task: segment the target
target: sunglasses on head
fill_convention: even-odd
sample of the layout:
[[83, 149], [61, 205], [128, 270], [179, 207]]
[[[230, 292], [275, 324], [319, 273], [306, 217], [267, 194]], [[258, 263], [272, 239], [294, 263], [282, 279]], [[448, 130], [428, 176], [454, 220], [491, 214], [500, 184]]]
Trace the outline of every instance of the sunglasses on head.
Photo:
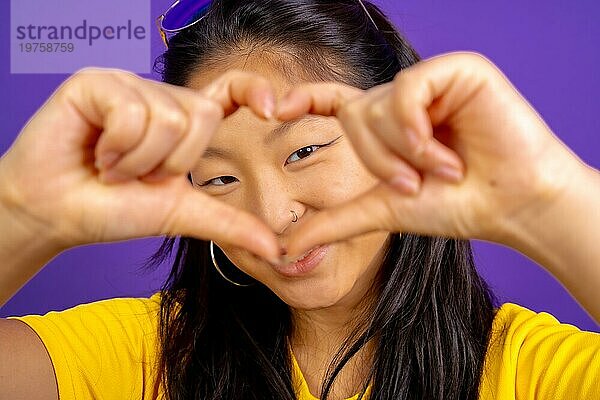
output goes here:
[[206, 11], [209, 7], [212, 1], [213, 0], [176, 0], [167, 10], [156, 19], [156, 23], [165, 46], [168, 48], [167, 34], [176, 33], [193, 25], [202, 19], [206, 15]]
[[[213, 0], [176, 0], [167, 10], [156, 19], [156, 23], [163, 42], [168, 50], [168, 44], [167, 33], [176, 33], [193, 25], [198, 22], [207, 15], [207, 11], [212, 1]], [[370, 14], [362, 0], [357, 0], [376, 29], [378, 28], [376, 23]]]

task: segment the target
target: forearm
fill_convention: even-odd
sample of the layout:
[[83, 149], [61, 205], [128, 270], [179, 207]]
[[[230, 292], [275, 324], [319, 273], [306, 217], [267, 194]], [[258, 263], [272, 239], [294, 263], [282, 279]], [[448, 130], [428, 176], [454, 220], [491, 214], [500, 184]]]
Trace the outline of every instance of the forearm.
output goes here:
[[547, 269], [553, 276], [559, 280], [572, 295], [589, 313], [596, 321], [600, 323], [600, 173], [592, 168], [579, 163], [574, 169], [568, 184], [561, 190], [559, 196], [547, 204], [542, 204], [535, 210], [517, 222], [511, 222], [509, 238], [505, 244], [519, 251]]
[[5, 186], [0, 188], [0, 307], [6, 303], [15, 293], [47, 263], [66, 248], [59, 246], [57, 239], [55, 240], [40, 226], [23, 214], [20, 207], [10, 200], [8, 193], [10, 189]]

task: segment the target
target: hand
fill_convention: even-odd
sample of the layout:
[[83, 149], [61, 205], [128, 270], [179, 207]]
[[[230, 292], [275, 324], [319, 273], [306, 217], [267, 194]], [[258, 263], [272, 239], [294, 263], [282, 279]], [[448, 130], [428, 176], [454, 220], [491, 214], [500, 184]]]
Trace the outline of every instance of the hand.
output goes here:
[[0, 187], [6, 188], [0, 201], [17, 216], [20, 224], [27, 224], [29, 230], [60, 243], [61, 249], [89, 243], [109, 242], [156, 235], [184, 235], [234, 244], [270, 260], [278, 259], [279, 249], [275, 236], [267, 226], [255, 216], [236, 209], [194, 189], [185, 177], [201, 155], [222, 119], [245, 104], [261, 117], [270, 117], [275, 107], [272, 86], [264, 79], [249, 73], [232, 71], [225, 74], [201, 92], [147, 80], [125, 71], [102, 69], [85, 69], [71, 76], [29, 121], [9, 150], [0, 160]]
[[524, 218], [553, 202], [569, 179], [569, 174], [575, 167], [574, 157], [550, 131], [543, 121], [494, 65], [481, 56], [473, 54], [449, 54], [421, 62], [398, 74], [394, 81], [365, 92], [335, 83], [309, 84], [295, 88], [280, 102], [276, 116], [282, 120], [290, 120], [307, 113], [335, 116], [339, 119], [361, 160], [382, 181], [372, 190], [336, 208], [324, 210], [303, 221], [286, 245], [290, 257], [301, 254], [315, 245], [341, 240], [364, 233], [381, 230], [463, 238], [472, 238], [505, 243], [515, 220]]

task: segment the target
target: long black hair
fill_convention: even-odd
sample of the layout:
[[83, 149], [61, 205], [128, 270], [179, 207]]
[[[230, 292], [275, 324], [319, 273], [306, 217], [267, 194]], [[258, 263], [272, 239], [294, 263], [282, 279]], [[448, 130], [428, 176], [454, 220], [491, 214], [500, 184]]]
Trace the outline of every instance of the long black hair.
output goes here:
[[[476, 399], [497, 300], [477, 272], [469, 240], [394, 233], [390, 237], [381, 267], [371, 289], [374, 299], [364, 314], [362, 322], [340, 347], [322, 384], [322, 399], [327, 397], [340, 370], [367, 343], [374, 343], [374, 357], [362, 390], [372, 383], [370, 398], [388, 400], [411, 399]], [[158, 265], [175, 253], [172, 269], [162, 289], [159, 330], [160, 340], [160, 379], [168, 399], [294, 399], [290, 338], [293, 329], [290, 308], [260, 282], [245, 288], [234, 286], [222, 279], [212, 267], [208, 242], [189, 237], [167, 237], [158, 250], [147, 261], [148, 266]], [[215, 0], [201, 21], [171, 38], [168, 50], [156, 61], [155, 68], [167, 83], [185, 86], [195, 73], [258, 49], [268, 51], [293, 63], [311, 79], [340, 81], [364, 89], [391, 81], [399, 71], [419, 61], [418, 55], [376, 6], [364, 0], [372, 21], [358, 0]], [[237, 279], [236, 268], [221, 255], [218, 263]]]

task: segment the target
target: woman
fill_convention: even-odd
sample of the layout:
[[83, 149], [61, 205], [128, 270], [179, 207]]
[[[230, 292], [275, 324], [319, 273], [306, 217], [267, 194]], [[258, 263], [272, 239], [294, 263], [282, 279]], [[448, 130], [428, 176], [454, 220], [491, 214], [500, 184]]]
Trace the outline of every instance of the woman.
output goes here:
[[[365, 1], [216, 1], [170, 39], [163, 61], [163, 85], [122, 71], [87, 69], [68, 79], [29, 122], [0, 163], [0, 218], [3, 234], [1, 278], [3, 302], [55, 255], [77, 245], [165, 234], [169, 236], [150, 262], [159, 262], [171, 253], [179, 235], [174, 266], [162, 291], [148, 299], [112, 299], [42, 316], [27, 316], [0, 321], [2, 398], [62, 398], [335, 399], [358, 398], [385, 399], [433, 398], [448, 399], [591, 399], [600, 397], [600, 337], [511, 303], [499, 305], [474, 268], [469, 237], [505, 244], [534, 259], [560, 280], [596, 320], [600, 320], [600, 306], [595, 291], [600, 283], [599, 255], [596, 248], [600, 175], [571, 154], [490, 61], [474, 54], [449, 54], [422, 62], [376, 6]], [[38, 179], [40, 169], [53, 180]]]

